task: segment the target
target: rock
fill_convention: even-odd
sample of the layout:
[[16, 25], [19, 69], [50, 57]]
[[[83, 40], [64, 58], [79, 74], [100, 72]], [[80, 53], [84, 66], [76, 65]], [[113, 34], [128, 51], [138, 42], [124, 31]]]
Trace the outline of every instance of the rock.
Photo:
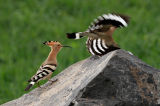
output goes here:
[[49, 82], [43, 85], [42, 88], [37, 88], [17, 99], [4, 104], [1, 106], [158, 106], [160, 103], [160, 71], [151, 67], [140, 60], [136, 57], [123, 50], [118, 50], [110, 53], [101, 57], [93, 56], [89, 58], [72, 65], [56, 76], [59, 80], [51, 85]]
[[73, 101], [76, 101], [77, 106], [154, 106], [157, 104], [160, 97], [160, 93], [159, 92], [160, 88], [159, 84], [160, 80], [160, 71], [153, 68], [143, 62], [134, 56], [128, 55], [126, 52], [122, 51], [116, 51], [118, 52], [114, 55], [106, 66], [101, 73], [97, 76], [86, 86], [81, 94], [77, 95], [77, 98]]

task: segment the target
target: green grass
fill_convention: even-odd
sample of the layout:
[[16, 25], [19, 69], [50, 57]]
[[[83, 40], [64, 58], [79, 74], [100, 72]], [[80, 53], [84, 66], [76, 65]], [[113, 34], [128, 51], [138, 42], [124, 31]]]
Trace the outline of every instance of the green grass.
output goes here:
[[74, 48], [72, 49], [63, 48], [58, 56], [59, 66], [57, 70], [56, 74], [61, 71], [65, 68], [74, 63], [90, 56], [85, 47], [85, 42], [86, 38], [79, 40], [70, 40], [65, 37], [65, 33], [68, 32], [84, 31], [93, 20], [93, 19], [102, 14], [112, 12], [120, 13], [129, 15], [131, 17], [131, 21], [128, 27], [123, 29], [119, 29], [115, 31], [114, 36], [115, 40], [123, 49], [128, 50], [132, 52], [138, 57], [148, 64], [156, 68], [160, 68], [160, 48], [159, 50], [160, 42], [160, 30], [159, 32], [160, 24], [160, 16], [159, 12], [160, 0], [132, 0], [128, 1], [120, 0], [11, 0], [0, 0], [0, 104], [11, 100], [19, 97], [25, 93], [27, 93], [23, 91], [27, 84], [27, 80], [34, 74], [40, 65], [48, 55], [49, 49], [48, 47], [42, 45], [42, 42], [48, 40], [58, 40], [63, 44], [72, 46]]

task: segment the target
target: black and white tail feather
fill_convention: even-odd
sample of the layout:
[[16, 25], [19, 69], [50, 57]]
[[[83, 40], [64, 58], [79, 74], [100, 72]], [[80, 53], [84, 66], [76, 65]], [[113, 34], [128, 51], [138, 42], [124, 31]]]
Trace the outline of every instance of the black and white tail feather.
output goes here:
[[27, 81], [30, 82], [28, 86], [26, 87], [25, 91], [28, 91], [34, 84], [40, 82], [38, 81], [43, 80], [52, 74], [56, 69], [56, 65], [54, 64], [47, 64], [45, 65], [40, 67], [36, 74], [29, 80]]
[[96, 19], [91, 24], [86, 31], [83, 32], [67, 33], [67, 37], [70, 39], [79, 39], [85, 36], [89, 36], [92, 35], [90, 36], [94, 35], [90, 33], [94, 32], [93, 31], [102, 29], [103, 28], [107, 25], [111, 25], [117, 27], [115, 28], [121, 27], [119, 28], [126, 27], [128, 26], [129, 18], [130, 17], [118, 14], [102, 14], [104, 15], [100, 16]]

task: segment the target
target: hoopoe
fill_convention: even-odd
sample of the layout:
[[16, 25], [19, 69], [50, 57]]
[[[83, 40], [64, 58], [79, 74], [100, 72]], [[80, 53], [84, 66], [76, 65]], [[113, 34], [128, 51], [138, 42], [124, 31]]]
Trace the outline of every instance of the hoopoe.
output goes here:
[[74, 33], [67, 33], [67, 37], [70, 39], [79, 39], [85, 36], [88, 36], [88, 38], [86, 42], [86, 47], [87, 47], [89, 52], [93, 55], [96, 55], [101, 56], [108, 53], [109, 52], [118, 49], [120, 49], [121, 48], [117, 45], [112, 37], [112, 35], [116, 28], [123, 27], [127, 27], [129, 21], [129, 17], [124, 15], [116, 14], [102, 14], [104, 15], [100, 16], [96, 19], [94, 21], [89, 27], [86, 31], [82, 32]]
[[47, 80], [51, 81], [53, 80], [50, 80], [52, 73], [56, 70], [57, 64], [57, 60], [56, 58], [58, 53], [62, 47], [71, 47], [69, 46], [65, 46], [60, 44], [59, 42], [55, 41], [47, 41], [42, 44], [48, 45], [51, 49], [51, 50], [47, 58], [40, 67], [37, 72], [34, 76], [33, 75], [29, 81], [28, 79], [29, 84], [26, 88], [25, 91], [29, 90], [36, 82], [39, 86], [39, 83], [37, 83], [41, 80], [49, 79]]

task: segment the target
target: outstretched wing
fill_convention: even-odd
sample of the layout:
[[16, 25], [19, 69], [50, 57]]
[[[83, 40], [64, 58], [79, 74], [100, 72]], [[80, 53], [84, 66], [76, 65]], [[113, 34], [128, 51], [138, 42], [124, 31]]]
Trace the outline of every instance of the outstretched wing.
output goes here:
[[126, 27], [128, 26], [129, 18], [128, 16], [117, 14], [102, 14], [104, 15], [100, 16], [93, 21], [95, 22], [92, 22], [88, 29], [84, 32], [83, 32], [67, 33], [67, 38], [72, 39], [79, 39], [85, 36], [91, 36], [95, 38], [97, 37], [97, 34], [103, 33], [108, 31], [109, 30], [111, 26], [116, 28], [121, 27]]
[[103, 15], [98, 17], [98, 18], [93, 21], [95, 22], [92, 22], [88, 29], [90, 31], [98, 30], [103, 29], [105, 31], [109, 30], [108, 29], [108, 26], [113, 26], [117, 28], [118, 27], [127, 27], [128, 26], [129, 18], [128, 16], [117, 14], [103, 14]]

